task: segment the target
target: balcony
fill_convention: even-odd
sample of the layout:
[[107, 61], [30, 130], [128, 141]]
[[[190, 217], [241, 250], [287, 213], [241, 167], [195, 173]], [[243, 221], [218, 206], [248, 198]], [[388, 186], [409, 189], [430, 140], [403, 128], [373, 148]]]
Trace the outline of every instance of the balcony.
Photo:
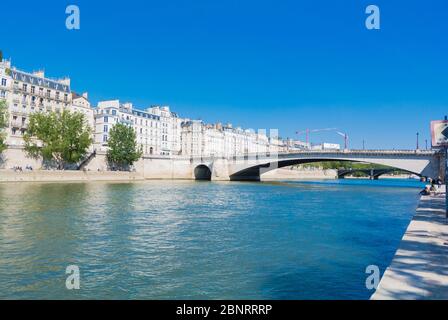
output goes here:
[[24, 122], [20, 120], [12, 120], [11, 123], [11, 127], [14, 128], [27, 128], [28, 126], [27, 122]]
[[17, 109], [13, 109], [11, 112], [12, 114], [23, 115], [28, 115], [28, 111], [25, 109], [26, 110], [20, 109], [22, 110]]

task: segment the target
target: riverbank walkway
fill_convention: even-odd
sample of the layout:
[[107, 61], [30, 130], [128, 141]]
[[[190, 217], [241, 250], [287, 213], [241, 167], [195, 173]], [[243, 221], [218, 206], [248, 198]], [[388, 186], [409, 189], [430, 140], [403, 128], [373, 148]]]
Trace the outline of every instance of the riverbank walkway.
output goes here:
[[434, 299], [448, 299], [448, 224], [445, 215], [445, 193], [440, 193], [430, 196], [422, 196], [415, 215], [411, 221], [391, 264], [386, 270], [375, 293], [371, 296], [371, 300], [399, 300]]

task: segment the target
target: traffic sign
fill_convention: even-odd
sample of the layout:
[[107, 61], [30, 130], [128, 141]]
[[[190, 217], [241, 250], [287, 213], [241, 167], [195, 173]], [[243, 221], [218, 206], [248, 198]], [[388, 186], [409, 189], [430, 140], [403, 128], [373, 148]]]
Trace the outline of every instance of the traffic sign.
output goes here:
[[436, 148], [441, 147], [448, 147], [448, 120], [439, 120], [435, 121], [432, 121], [431, 124], [432, 147]]

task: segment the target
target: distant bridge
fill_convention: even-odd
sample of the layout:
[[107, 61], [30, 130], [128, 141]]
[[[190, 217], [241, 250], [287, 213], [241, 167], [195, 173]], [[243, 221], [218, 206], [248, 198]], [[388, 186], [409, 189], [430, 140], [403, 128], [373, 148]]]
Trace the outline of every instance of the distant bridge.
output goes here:
[[[397, 169], [411, 173], [419, 176], [435, 178], [444, 176], [443, 154], [436, 151], [418, 150], [353, 150], [333, 151], [327, 150], [311, 151], [307, 150], [294, 152], [275, 154], [256, 154], [226, 158], [220, 157], [191, 157], [190, 161], [194, 169], [194, 178], [199, 179], [249, 181], [259, 181], [262, 174], [271, 170], [293, 165], [325, 161], [346, 161], [368, 163], [382, 165], [390, 167], [392, 171]], [[385, 173], [380, 172], [375, 172], [374, 177]]]
[[391, 173], [395, 171], [397, 171], [397, 169], [392, 168], [376, 169], [372, 168], [370, 169], [366, 168], [368, 169], [338, 169], [337, 171], [337, 175], [339, 179], [343, 179], [348, 175], [359, 173], [361, 173], [367, 176], [372, 180], [376, 180], [382, 175]]

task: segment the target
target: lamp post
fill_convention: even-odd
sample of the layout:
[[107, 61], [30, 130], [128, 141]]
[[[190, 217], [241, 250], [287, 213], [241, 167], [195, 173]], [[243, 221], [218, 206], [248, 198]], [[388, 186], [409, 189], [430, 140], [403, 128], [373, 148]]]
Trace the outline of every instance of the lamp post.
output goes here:
[[363, 148], [364, 151], [365, 149], [365, 142], [364, 138], [362, 142]]
[[[445, 161], [445, 201], [446, 217], [448, 220], [448, 149], [445, 145], [444, 149]], [[445, 115], [444, 120], [446, 121], [448, 120], [448, 116]]]
[[416, 150], [419, 150], [419, 132], [417, 132], [416, 135]]

